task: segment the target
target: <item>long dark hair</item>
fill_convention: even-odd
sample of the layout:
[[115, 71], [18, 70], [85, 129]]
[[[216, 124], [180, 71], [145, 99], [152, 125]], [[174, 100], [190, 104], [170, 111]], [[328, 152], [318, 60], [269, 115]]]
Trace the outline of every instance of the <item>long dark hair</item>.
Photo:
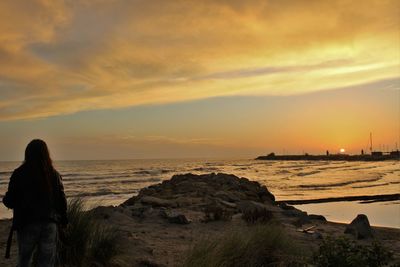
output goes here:
[[49, 193], [50, 196], [52, 193], [52, 179], [54, 175], [54, 169], [48, 148], [46, 143], [42, 140], [38, 139], [33, 139], [27, 146], [25, 152], [25, 158], [24, 165], [25, 165], [38, 175], [38, 180], [40, 184], [39, 185], [43, 191]]

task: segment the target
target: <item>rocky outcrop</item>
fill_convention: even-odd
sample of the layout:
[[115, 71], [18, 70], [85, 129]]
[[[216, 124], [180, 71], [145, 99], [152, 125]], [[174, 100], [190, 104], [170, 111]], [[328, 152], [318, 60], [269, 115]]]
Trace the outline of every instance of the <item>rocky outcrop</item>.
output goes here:
[[358, 239], [362, 239], [371, 238], [373, 237], [373, 231], [369, 223], [368, 217], [367, 216], [363, 214], [359, 214], [346, 228], [344, 233], [353, 235], [354, 236]]
[[[234, 175], [221, 173], [215, 174], [215, 173], [199, 175], [189, 173], [181, 175], [174, 175], [171, 179], [155, 185], [142, 189], [139, 194], [123, 203], [122, 206], [131, 208], [133, 215], [143, 216], [148, 207], [159, 209], [164, 208], [172, 210], [175, 209], [187, 209], [205, 212], [206, 221], [210, 220], [229, 219], [233, 214], [245, 211], [253, 214], [252, 216], [259, 218], [264, 217], [264, 219], [271, 216], [270, 212], [268, 213], [266, 206], [274, 204], [275, 199], [274, 195], [270, 193], [266, 187], [261, 185], [257, 182], [244, 178], [240, 178]], [[169, 221], [177, 221], [174, 219], [169, 219]], [[181, 218], [184, 224], [186, 220]], [[252, 209], [251, 213], [248, 209]]]

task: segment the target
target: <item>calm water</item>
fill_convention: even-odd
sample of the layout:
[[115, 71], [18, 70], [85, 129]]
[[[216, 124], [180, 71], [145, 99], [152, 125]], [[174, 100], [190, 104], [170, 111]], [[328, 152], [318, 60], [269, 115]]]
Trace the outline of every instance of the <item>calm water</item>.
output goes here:
[[[65, 190], [68, 197], [85, 197], [94, 205], [117, 205], [137, 193], [142, 188], [169, 178], [173, 175], [179, 173], [195, 173], [226, 172], [258, 181], [268, 187], [278, 200], [311, 199], [329, 197], [367, 195], [400, 193], [400, 166], [399, 162], [388, 161], [384, 162], [334, 162], [312, 161], [287, 161], [223, 160], [194, 160], [129, 160], [107, 161], [59, 161], [55, 163], [56, 167], [63, 176]], [[365, 204], [360, 204], [356, 202], [349, 202], [299, 205], [298, 207], [309, 212], [325, 215], [330, 220], [335, 221], [348, 222], [359, 213], [364, 213], [368, 215], [372, 224], [395, 227], [400, 228], [400, 202], [392, 202]], [[19, 162], [0, 162], [0, 197], [4, 195], [12, 170], [18, 166]], [[2, 218], [11, 216], [10, 212], [1, 205], [0, 212]]]

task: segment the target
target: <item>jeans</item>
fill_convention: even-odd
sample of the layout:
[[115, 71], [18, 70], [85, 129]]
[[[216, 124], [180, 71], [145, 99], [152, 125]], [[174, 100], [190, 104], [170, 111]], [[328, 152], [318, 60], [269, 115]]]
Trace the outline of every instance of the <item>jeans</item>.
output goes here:
[[35, 267], [54, 267], [55, 263], [56, 254], [57, 234], [57, 225], [53, 222], [39, 222], [35, 223], [32, 223], [25, 226], [21, 229], [17, 230], [18, 247], [19, 250], [18, 267], [29, 267], [32, 260], [32, 256], [36, 247], [36, 255], [35, 259], [36, 263]]

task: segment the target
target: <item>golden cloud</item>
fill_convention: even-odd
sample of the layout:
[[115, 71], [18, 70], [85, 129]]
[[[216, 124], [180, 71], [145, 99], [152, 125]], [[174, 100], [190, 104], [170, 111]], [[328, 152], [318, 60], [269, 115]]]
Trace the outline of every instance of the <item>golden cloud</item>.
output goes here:
[[272, 1], [129, 1], [125, 0], [67, 1], [0, 1], [0, 120], [26, 119], [71, 113], [91, 109], [116, 108], [143, 104], [164, 103], [228, 95], [289, 95], [342, 87], [399, 77], [400, 56], [399, 51], [399, 2], [395, 0], [377, 1]]

